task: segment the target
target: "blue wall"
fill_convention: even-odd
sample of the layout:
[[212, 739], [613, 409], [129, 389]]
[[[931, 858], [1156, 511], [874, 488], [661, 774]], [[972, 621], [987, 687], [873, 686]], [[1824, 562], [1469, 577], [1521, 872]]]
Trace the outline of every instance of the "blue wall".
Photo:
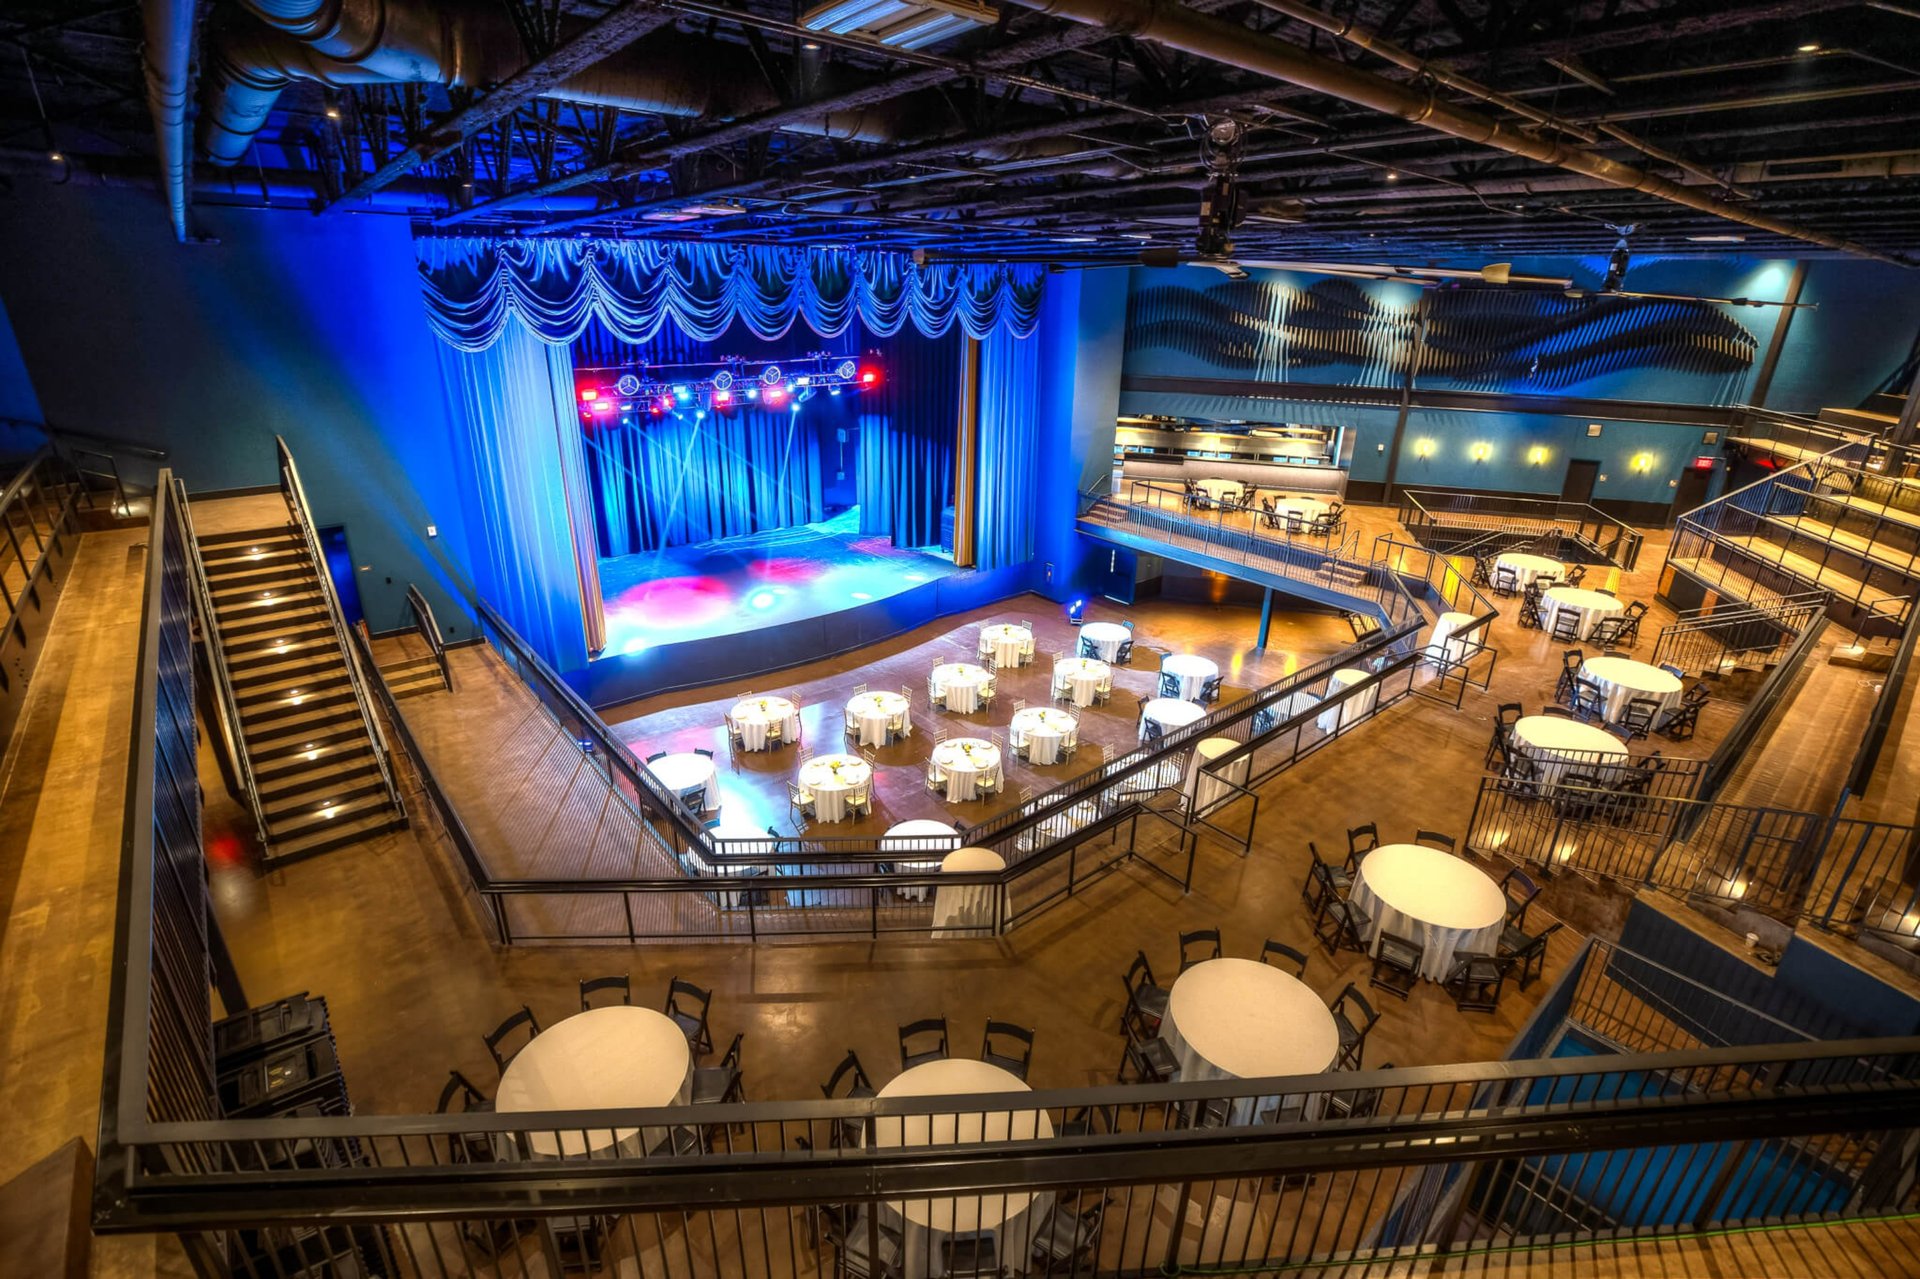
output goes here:
[[7, 310], [0, 299], [0, 417], [35, 423], [44, 421], [39, 401], [26, 366]]
[[319, 523], [346, 525], [370, 624], [377, 630], [401, 625], [404, 589], [411, 579], [427, 593], [451, 638], [472, 634], [463, 603], [465, 537], [439, 372], [419, 293], [408, 227], [403, 219], [204, 208], [196, 217], [217, 245], [175, 244], [156, 198], [146, 193], [42, 186], [22, 181], [0, 208], [0, 289], [48, 420], [57, 425], [138, 439], [171, 450], [170, 463], [193, 491], [274, 484], [277, 477], [273, 435], [284, 434], [298, 461]]
[[1031, 340], [1042, 342], [1039, 429], [1040, 478], [1036, 503], [1036, 554], [1031, 588], [1056, 600], [1066, 600], [1089, 588], [1087, 560], [1096, 548], [1074, 530], [1079, 495], [1111, 473], [1127, 310], [1127, 273], [1117, 269], [1054, 274], [1046, 283], [1039, 330]]

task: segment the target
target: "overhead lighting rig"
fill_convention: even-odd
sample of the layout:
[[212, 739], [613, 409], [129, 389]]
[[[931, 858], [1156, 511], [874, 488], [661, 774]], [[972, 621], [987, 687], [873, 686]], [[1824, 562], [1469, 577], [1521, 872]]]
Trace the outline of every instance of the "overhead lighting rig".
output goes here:
[[734, 411], [749, 405], [798, 412], [801, 405], [821, 394], [833, 397], [875, 390], [885, 383], [882, 365], [870, 354], [864, 357], [820, 351], [785, 362], [759, 361], [733, 356], [713, 363], [678, 365], [638, 365], [625, 368], [591, 368], [577, 371], [576, 386], [581, 416], [587, 423], [617, 421], [628, 426], [647, 418]]

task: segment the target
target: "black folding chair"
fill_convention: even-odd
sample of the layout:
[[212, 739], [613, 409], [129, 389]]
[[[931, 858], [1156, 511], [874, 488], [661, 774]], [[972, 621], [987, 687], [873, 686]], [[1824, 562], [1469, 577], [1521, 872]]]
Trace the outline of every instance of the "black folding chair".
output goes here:
[[[947, 1022], [943, 1015], [919, 1020], [899, 1027], [898, 1033], [903, 1071], [930, 1062], [945, 1059], [949, 1056]], [[922, 1041], [918, 1046], [913, 1041], [917, 1039]]]

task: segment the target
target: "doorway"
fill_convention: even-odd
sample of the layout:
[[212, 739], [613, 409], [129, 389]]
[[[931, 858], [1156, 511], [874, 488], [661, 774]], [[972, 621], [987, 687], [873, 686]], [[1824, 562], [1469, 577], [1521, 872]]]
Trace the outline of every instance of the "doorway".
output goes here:
[[1713, 475], [1713, 468], [1690, 466], [1681, 471], [1667, 526], [1672, 527], [1681, 516], [1700, 506], [1706, 499]]
[[1597, 479], [1600, 465], [1599, 461], [1590, 459], [1569, 459], [1561, 496], [1562, 501], [1590, 504]]
[[318, 539], [346, 624], [353, 627], [361, 623], [364, 616], [352, 556], [348, 545], [344, 526], [329, 526], [317, 529]]

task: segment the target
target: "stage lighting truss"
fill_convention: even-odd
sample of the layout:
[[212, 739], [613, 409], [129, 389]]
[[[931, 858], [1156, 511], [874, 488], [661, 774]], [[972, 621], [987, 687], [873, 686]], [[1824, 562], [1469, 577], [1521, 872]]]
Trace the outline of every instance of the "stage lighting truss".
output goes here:
[[578, 386], [582, 418], [606, 420], [617, 410], [623, 423], [681, 414], [736, 410], [747, 402], [796, 411], [821, 392], [831, 396], [877, 390], [883, 381], [880, 363], [872, 357], [856, 358], [822, 351], [782, 364], [756, 362], [733, 356], [714, 364], [586, 370]]

